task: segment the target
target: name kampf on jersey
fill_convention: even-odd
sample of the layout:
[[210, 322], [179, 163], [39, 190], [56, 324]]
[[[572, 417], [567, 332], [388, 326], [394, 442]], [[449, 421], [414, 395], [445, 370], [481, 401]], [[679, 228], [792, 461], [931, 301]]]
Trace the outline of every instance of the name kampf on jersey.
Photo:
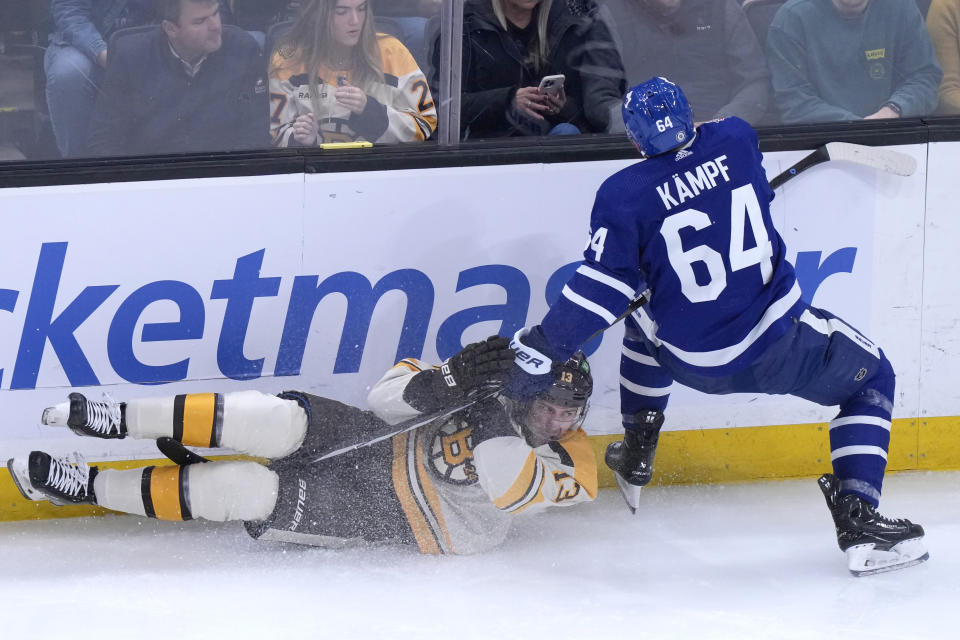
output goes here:
[[717, 178], [721, 176], [724, 182], [730, 182], [729, 170], [725, 163], [727, 159], [727, 155], [721, 155], [711, 160], [705, 162], [682, 174], [677, 173], [672, 176], [672, 181], [663, 182], [656, 190], [662, 201], [667, 211], [699, 195], [705, 191], [715, 188], [718, 183]]

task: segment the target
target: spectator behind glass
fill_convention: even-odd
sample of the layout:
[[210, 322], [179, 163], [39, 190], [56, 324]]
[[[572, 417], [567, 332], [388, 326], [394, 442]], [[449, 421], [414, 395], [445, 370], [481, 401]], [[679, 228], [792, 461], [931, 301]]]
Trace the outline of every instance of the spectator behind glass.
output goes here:
[[768, 32], [767, 48], [777, 106], [785, 123], [800, 123], [923, 116], [933, 112], [937, 104], [937, 90], [942, 74], [921, 14], [913, 0], [788, 0], [775, 15]]
[[926, 24], [938, 59], [944, 73], [939, 92], [939, 104], [938, 113], [951, 115], [960, 114], [960, 0], [933, 0], [927, 14]]
[[[564, 0], [467, 0], [464, 10], [461, 134], [465, 138], [605, 132], [619, 120], [620, 101], [626, 88], [622, 64], [608, 27], [597, 16], [598, 10], [594, 1], [583, 2], [576, 16]], [[555, 96], [538, 91], [542, 77], [560, 74], [565, 76], [564, 90]], [[439, 69], [439, 39], [434, 44], [434, 73]]]
[[410, 52], [395, 37], [376, 33], [373, 15], [366, 0], [310, 0], [303, 3], [302, 13], [278, 46], [270, 65], [271, 134], [276, 147], [301, 146], [362, 140], [377, 143], [425, 141], [431, 136], [437, 125], [436, 110], [425, 77]]
[[440, 15], [442, 0], [376, 0], [374, 4], [377, 16], [388, 16], [400, 29], [400, 38], [418, 60], [425, 60], [427, 55], [426, 30], [429, 18]]
[[91, 126], [90, 150], [97, 155], [139, 155], [182, 152], [204, 152], [267, 148], [267, 88], [263, 60], [256, 42], [247, 32], [232, 26], [222, 26], [218, 0], [159, 0], [163, 18], [161, 25], [146, 31], [116, 38]]
[[668, 77], [684, 88], [698, 123], [735, 115], [755, 125], [762, 119], [770, 103], [770, 78], [762, 48], [743, 12], [736, 0], [604, 0], [603, 15], [615, 37], [623, 60], [628, 83], [632, 86], [655, 76]]
[[50, 5], [55, 27], [45, 54], [46, 96], [57, 145], [63, 157], [80, 157], [88, 155], [87, 138], [89, 121], [99, 92], [108, 58], [107, 41], [114, 31], [126, 27], [148, 24], [154, 19], [154, 0], [53, 0]]

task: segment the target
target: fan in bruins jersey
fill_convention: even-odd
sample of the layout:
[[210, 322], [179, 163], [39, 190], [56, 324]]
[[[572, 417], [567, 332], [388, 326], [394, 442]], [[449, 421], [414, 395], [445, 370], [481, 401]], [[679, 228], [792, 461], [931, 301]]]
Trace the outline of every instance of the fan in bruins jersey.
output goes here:
[[437, 125], [437, 114], [425, 76], [408, 50], [395, 37], [375, 33], [373, 14], [366, 0], [311, 0], [305, 4], [299, 17], [277, 47], [270, 64], [271, 134], [275, 147], [310, 146], [323, 143], [351, 142], [361, 140], [373, 143], [422, 142], [431, 136]]
[[[285, 392], [275, 396], [253, 391], [183, 395], [133, 400], [123, 403], [90, 401], [78, 392], [43, 413], [43, 424], [68, 427], [79, 435], [106, 438], [154, 438], [174, 445], [174, 465], [120, 470], [91, 467], [77, 455], [57, 458], [39, 450], [7, 462], [13, 478], [24, 497], [58, 504], [89, 503], [117, 511], [168, 520], [243, 520], [252, 537], [336, 548], [366, 540], [416, 544], [422, 552], [468, 554], [488, 549], [503, 542], [514, 515], [593, 500], [597, 491], [596, 461], [581, 425], [593, 387], [589, 366], [582, 352], [554, 368], [554, 382], [548, 390], [524, 405], [488, 392], [503, 384], [515, 357], [507, 339], [495, 337], [469, 345], [438, 368], [407, 358], [386, 373], [368, 395], [373, 414], [330, 399], [299, 392]], [[389, 439], [317, 462], [332, 442], [366, 442], [388, 425], [439, 409], [456, 407], [475, 397], [484, 398], [465, 409]], [[182, 445], [226, 448], [273, 460], [267, 465], [254, 461], [208, 461]]]

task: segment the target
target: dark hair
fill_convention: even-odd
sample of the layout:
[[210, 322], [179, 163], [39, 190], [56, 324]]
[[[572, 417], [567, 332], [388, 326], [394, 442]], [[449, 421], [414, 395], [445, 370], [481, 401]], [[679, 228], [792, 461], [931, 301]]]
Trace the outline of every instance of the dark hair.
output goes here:
[[187, 1], [199, 4], [200, 3], [210, 4], [219, 3], [219, 0], [160, 0], [158, 10], [160, 19], [168, 21], [178, 25], [181, 16], [182, 2]]

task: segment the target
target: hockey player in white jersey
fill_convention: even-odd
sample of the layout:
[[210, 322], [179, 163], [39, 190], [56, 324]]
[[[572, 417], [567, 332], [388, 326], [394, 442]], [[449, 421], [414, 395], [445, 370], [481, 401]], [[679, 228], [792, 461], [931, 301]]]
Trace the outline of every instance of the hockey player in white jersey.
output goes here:
[[[407, 358], [386, 373], [368, 395], [373, 414], [326, 398], [299, 392], [285, 392], [275, 396], [253, 391], [183, 395], [133, 400], [123, 403], [90, 401], [77, 392], [68, 401], [44, 411], [43, 423], [68, 427], [80, 435], [104, 438], [162, 438], [176, 465], [121, 470], [92, 467], [76, 457], [56, 457], [40, 451], [8, 461], [10, 471], [24, 497], [60, 504], [89, 503], [117, 511], [168, 520], [243, 520], [252, 537], [332, 547], [363, 541], [414, 543], [425, 553], [477, 553], [502, 543], [514, 515], [592, 500], [597, 492], [596, 460], [581, 426], [593, 384], [587, 361], [581, 353], [554, 368], [554, 385], [524, 405], [487, 392], [503, 383], [515, 357], [505, 338], [494, 337], [469, 345], [438, 368]], [[317, 462], [316, 458], [334, 442], [364, 442], [388, 424], [460, 404], [479, 395], [486, 397], [466, 409], [381, 442]], [[225, 448], [273, 460], [266, 465], [253, 461], [207, 461], [182, 445]]]
[[548, 369], [531, 364], [565, 359], [594, 333], [612, 325], [641, 293], [649, 302], [627, 317], [620, 369], [621, 403], [625, 438], [608, 446], [606, 459], [632, 509], [638, 505], [639, 488], [649, 482], [659, 433], [673, 382], [711, 394], [746, 393], [789, 394], [826, 406], [840, 406], [828, 429], [833, 471], [819, 480], [835, 524], [838, 544], [847, 555], [849, 570], [858, 576], [914, 565], [927, 559], [922, 527], [904, 519], [888, 519], [877, 512], [887, 460], [895, 386], [895, 373], [883, 350], [837, 316], [806, 303], [768, 207], [774, 196], [764, 170], [756, 132], [736, 116], [695, 126], [689, 105], [679, 86], [656, 77], [629, 90], [622, 107], [626, 131], [645, 159], [614, 174], [598, 190], [590, 221], [589, 240], [582, 263], [540, 324], [517, 334], [518, 362], [507, 391], [520, 398], [549, 382]]

